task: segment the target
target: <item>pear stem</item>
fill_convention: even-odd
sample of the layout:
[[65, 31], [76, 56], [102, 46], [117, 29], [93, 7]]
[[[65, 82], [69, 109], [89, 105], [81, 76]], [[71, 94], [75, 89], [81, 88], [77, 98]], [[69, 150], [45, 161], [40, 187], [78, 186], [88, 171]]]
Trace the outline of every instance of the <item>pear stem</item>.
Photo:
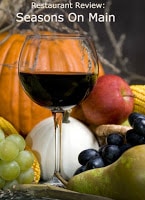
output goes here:
[[55, 176], [65, 185], [63, 186], [67, 186], [68, 182], [69, 181], [67, 181], [63, 178], [59, 172], [55, 172]]

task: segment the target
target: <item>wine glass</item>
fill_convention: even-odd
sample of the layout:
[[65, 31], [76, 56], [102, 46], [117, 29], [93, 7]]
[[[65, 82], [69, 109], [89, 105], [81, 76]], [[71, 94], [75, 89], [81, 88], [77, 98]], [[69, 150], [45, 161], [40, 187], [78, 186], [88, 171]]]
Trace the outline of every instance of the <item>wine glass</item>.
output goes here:
[[[62, 129], [61, 131], [62, 119], [65, 111], [71, 108], [86, 98], [92, 89], [94, 84], [96, 81], [98, 73], [98, 63], [96, 51], [93, 43], [90, 37], [85, 35], [77, 34], [57, 34], [52, 34], [39, 35], [41, 34], [28, 35], [25, 40], [21, 51], [18, 65], [18, 71], [20, 80], [24, 89], [27, 94], [32, 100], [38, 104], [51, 110], [54, 118], [55, 150], [55, 166], [54, 175], [51, 181], [53, 183], [54, 177], [60, 177], [61, 171], [61, 162], [62, 158], [61, 151], [61, 147], [62, 143], [61, 139]], [[58, 136], [58, 128], [60, 133]]]

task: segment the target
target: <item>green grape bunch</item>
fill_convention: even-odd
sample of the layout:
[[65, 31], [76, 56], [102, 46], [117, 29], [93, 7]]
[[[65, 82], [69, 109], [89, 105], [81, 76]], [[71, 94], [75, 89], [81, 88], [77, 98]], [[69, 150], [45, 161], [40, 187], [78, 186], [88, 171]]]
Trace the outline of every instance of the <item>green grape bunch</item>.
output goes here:
[[4, 132], [0, 128], [0, 189], [11, 189], [14, 185], [21, 184], [29, 184], [33, 182], [34, 178], [34, 171], [32, 167], [34, 160], [34, 156], [32, 152], [25, 149], [26, 145], [26, 143], [24, 139], [21, 135], [17, 134], [12, 134], [8, 136], [5, 136]]

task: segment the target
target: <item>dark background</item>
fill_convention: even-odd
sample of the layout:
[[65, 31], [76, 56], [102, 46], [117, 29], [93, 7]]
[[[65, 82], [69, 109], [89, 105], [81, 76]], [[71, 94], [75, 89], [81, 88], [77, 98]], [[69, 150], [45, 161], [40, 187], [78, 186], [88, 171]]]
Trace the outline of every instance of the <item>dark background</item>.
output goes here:
[[[145, 83], [145, 78], [144, 80], [145, 74], [145, 0], [131, 1], [132, 0], [125, 1], [127, 0], [113, 0], [111, 1], [112, 3], [110, 9], [110, 14], [114, 14], [116, 17], [116, 22], [114, 23], [110, 23], [111, 28], [115, 36], [116, 40], [120, 40], [119, 39], [122, 34], [125, 34], [125, 39], [123, 43], [122, 50], [122, 57], [128, 59], [127, 63], [123, 65], [123, 63], [118, 61], [114, 62], [114, 50], [111, 42], [106, 31], [104, 23], [93, 23], [95, 24], [95, 28], [98, 35], [99, 41], [98, 40], [99, 45], [97, 45], [103, 48], [101, 52], [103, 56], [104, 57], [118, 68], [120, 68], [122, 72], [121, 75], [128, 79], [128, 80], [134, 83]], [[143, 77], [139, 78], [134, 78], [130, 80], [128, 77], [133, 75], [131, 74], [134, 73]], [[112, 71], [108, 66], [104, 65], [106, 72], [112, 72]], [[93, 2], [104, 2], [106, 6], [108, 1], [90, 1]], [[104, 8], [101, 10], [96, 10], [96, 12], [100, 12], [101, 13], [105, 12]], [[83, 24], [81, 25], [87, 29], [88, 32], [88, 28], [87, 25]], [[85, 2], [90, 2], [88, 1], [82, 1]], [[99, 52], [99, 47], [97, 48]], [[124, 72], [127, 70], [127, 73]]]
[[[120, 41], [122, 36], [125, 36], [125, 38], [120, 49], [121, 56], [119, 56], [111, 40], [106, 27], [105, 23], [93, 22], [92, 21], [92, 25], [86, 22], [82, 23], [78, 23], [77, 27], [75, 23], [68, 23], [67, 25], [71, 27], [73, 31], [76, 30], [80, 30], [81, 28], [93, 37], [97, 50], [103, 65], [106, 73], [115, 73], [125, 78], [129, 83], [137, 84], [145, 84], [145, 24], [145, 0], [132, 1], [130, 0], [86, 0], [82, 0], [81, 3], [87, 3], [91, 2], [98, 3], [105, 3], [105, 8], [101, 9], [73, 9], [78, 14], [83, 14], [87, 17], [89, 12], [96, 12], [102, 14], [106, 12], [106, 8], [110, 2], [110, 9], [109, 13], [116, 16], [116, 23], [110, 23], [110, 27], [116, 41], [115, 47]], [[71, 10], [66, 10], [66, 12], [72, 12], [72, 8]], [[116, 68], [120, 70], [118, 73], [116, 70]], [[110, 66], [113, 65], [115, 69]]]
[[[128, 0], [130, 1], [122, 0], [112, 0], [112, 5], [111, 9], [113, 13], [115, 13], [117, 19], [115, 24], [112, 24], [112, 27], [115, 33], [117, 38], [121, 35], [119, 34], [125, 33], [126, 37], [123, 48], [123, 53], [125, 57], [128, 57], [129, 61], [127, 64], [129, 70], [134, 71], [134, 72], [145, 76], [145, 1], [143, 0], [134, 1]], [[109, 43], [102, 39], [101, 41], [104, 46], [105, 44], [108, 49], [108, 53], [106, 50], [106, 55], [109, 59], [110, 54], [109, 51]], [[96, 26], [97, 28], [97, 23]], [[102, 28], [103, 30], [103, 25]], [[107, 41], [107, 36], [106, 39]]]

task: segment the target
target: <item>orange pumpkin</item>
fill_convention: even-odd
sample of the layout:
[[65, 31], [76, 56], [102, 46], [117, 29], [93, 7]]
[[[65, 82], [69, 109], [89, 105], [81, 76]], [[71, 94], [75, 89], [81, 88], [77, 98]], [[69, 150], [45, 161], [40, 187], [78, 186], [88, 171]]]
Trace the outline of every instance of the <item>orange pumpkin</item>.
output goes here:
[[[19, 56], [26, 34], [14, 34], [9, 37], [6, 40], [7, 33], [2, 33], [4, 34], [0, 34], [0, 115], [12, 123], [17, 130], [19, 132], [23, 135], [26, 135], [38, 122], [47, 117], [51, 116], [51, 111], [38, 105], [30, 100], [30, 99], [25, 93], [22, 88], [21, 84], [19, 83], [18, 70], [18, 60]], [[3, 40], [6, 39], [5, 41]]]
[[[19, 132], [23, 135], [25, 135], [39, 122], [45, 118], [51, 116], [51, 111], [45, 108], [41, 107], [32, 101], [25, 93], [22, 88], [21, 84], [19, 83], [18, 70], [18, 61], [21, 49], [25, 38], [27, 34], [31, 34], [26, 32], [23, 34], [12, 34], [9, 38], [7, 33], [0, 34], [0, 115], [12, 123], [17, 130]], [[78, 58], [79, 54], [78, 48], [80, 48], [80, 46], [76, 44], [69, 41], [64, 47], [61, 43], [56, 46], [52, 44], [52, 49], [53, 47], [57, 51], [56, 55], [52, 54], [50, 56], [56, 56], [54, 60], [53, 67], [56, 63], [56, 68], [58, 68], [57, 61], [57, 56], [65, 56], [64, 57], [64, 62], [70, 67], [79, 67], [80, 71], [82, 70], [82, 66], [77, 66], [75, 60]], [[47, 63], [48, 55], [46, 56], [47, 52], [42, 52], [41, 55], [40, 63]], [[65, 48], [66, 53], [63, 55], [61, 53], [61, 48]], [[74, 51], [74, 55], [75, 56], [71, 57], [70, 52]], [[85, 55], [86, 62], [88, 61], [88, 57]], [[45, 34], [45, 32], [42, 33]]]

